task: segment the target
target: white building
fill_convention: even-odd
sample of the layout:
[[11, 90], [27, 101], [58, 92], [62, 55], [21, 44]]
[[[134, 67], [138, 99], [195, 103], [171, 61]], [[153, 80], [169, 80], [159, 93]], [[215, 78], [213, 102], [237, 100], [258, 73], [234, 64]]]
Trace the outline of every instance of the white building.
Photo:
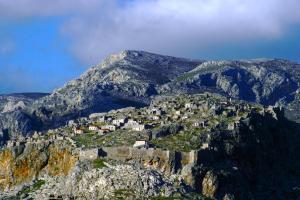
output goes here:
[[106, 126], [102, 126], [101, 129], [104, 130], [115, 131], [116, 130], [116, 126], [112, 125], [104, 125]]
[[201, 149], [207, 149], [209, 146], [209, 144], [207, 143], [203, 143], [201, 147]]
[[179, 118], [179, 116], [177, 115], [172, 116], [172, 119], [176, 119], [175, 120]]
[[144, 125], [134, 125], [133, 127], [132, 125], [132, 130], [137, 131], [142, 131], [146, 128], [145, 127]]
[[182, 116], [181, 119], [184, 119], [182, 120], [187, 119], [188, 119], [188, 116], [186, 115]]
[[186, 103], [185, 106], [186, 109], [192, 108], [192, 104], [190, 103]]
[[158, 116], [152, 116], [152, 119], [155, 120], [159, 120], [161, 118]]
[[91, 131], [98, 131], [100, 129], [96, 126], [92, 125], [90, 125], [88, 129]]
[[83, 130], [79, 128], [74, 128], [74, 133], [77, 134], [83, 134]]
[[205, 128], [207, 126], [208, 122], [209, 121], [203, 120], [198, 120], [200, 121], [195, 121], [193, 124], [194, 127], [201, 127]]
[[175, 111], [175, 115], [180, 115], [182, 113], [179, 111]]
[[64, 138], [63, 136], [57, 136], [56, 139], [61, 141], [65, 139]]
[[136, 121], [131, 119], [129, 120], [128, 120], [127, 124], [130, 125], [137, 125], [139, 123]]
[[136, 121], [131, 119], [129, 120], [128, 121], [128, 122], [124, 124], [124, 128], [132, 128], [132, 127], [140, 124]]
[[149, 146], [147, 141], [136, 141], [134, 145], [132, 146], [135, 148], [148, 148], [148, 146]]
[[120, 126], [120, 125], [125, 123], [125, 119], [114, 119], [112, 122], [112, 124], [119, 126]]

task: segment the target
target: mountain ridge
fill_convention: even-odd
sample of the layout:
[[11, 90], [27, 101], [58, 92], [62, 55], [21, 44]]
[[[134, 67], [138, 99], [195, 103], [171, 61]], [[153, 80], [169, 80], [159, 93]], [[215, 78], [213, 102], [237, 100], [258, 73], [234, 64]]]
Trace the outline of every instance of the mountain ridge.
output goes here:
[[[41, 130], [56, 127], [74, 118], [85, 116], [94, 112], [101, 112], [129, 106], [136, 106], [138, 107], [148, 105], [153, 97], [158, 95], [182, 93], [199, 93], [207, 91], [221, 94], [230, 97], [248, 101], [260, 103], [266, 105], [274, 105], [283, 106], [288, 110], [293, 108], [293, 112], [298, 109], [300, 114], [300, 106], [298, 106], [298, 99], [300, 84], [300, 64], [281, 59], [271, 59], [223, 61], [210, 61], [191, 59], [179, 58], [150, 53], [144, 51], [126, 50], [117, 54], [113, 54], [105, 59], [99, 64], [92, 67], [76, 79], [70, 81], [62, 87], [55, 90], [51, 94], [36, 100], [29, 105], [24, 107], [16, 113], [9, 112], [2, 115], [0, 122], [0, 129], [10, 129], [14, 132], [26, 134], [34, 129]], [[9, 122], [15, 119], [15, 114], [20, 118], [26, 117], [28, 125], [21, 125], [22, 129], [11, 128]], [[297, 116], [293, 116], [293, 120], [299, 120]]]

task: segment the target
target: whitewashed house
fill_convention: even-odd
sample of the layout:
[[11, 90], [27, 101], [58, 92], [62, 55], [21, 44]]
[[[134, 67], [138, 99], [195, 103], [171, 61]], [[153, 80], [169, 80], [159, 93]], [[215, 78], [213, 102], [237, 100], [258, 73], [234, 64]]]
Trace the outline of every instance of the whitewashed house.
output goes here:
[[185, 106], [186, 109], [192, 108], [192, 104], [190, 103], [186, 103]]
[[112, 122], [113, 125], [120, 126], [120, 125], [125, 123], [125, 119], [124, 118], [122, 119], [114, 119]]
[[57, 135], [56, 140], [60, 140], [60, 141], [64, 140], [64, 137], [62, 136], [58, 136]]
[[90, 125], [88, 129], [91, 131], [98, 131], [100, 129], [98, 127], [94, 125]]
[[159, 120], [160, 118], [161, 117], [154, 115], [156, 116], [152, 116], [152, 119], [155, 120]]
[[175, 115], [180, 115], [181, 113], [178, 109], [176, 112], [175, 110]]
[[179, 116], [177, 115], [173, 115], [172, 118], [173, 119], [175, 120], [179, 118]]
[[77, 134], [83, 134], [83, 130], [79, 128], [74, 128], [74, 133]]
[[146, 128], [145, 127], [144, 125], [139, 125], [141, 124], [132, 126], [132, 130], [137, 131], [142, 131]]
[[148, 148], [149, 146], [148, 142], [146, 141], [136, 141], [134, 145], [132, 146], [135, 148]]
[[199, 121], [195, 121], [193, 124], [194, 127], [200, 127], [204, 128], [207, 127], [208, 123], [208, 121], [206, 120], [197, 120]]
[[207, 149], [209, 146], [209, 144], [207, 143], [203, 143], [201, 147], [201, 149]]
[[125, 122], [124, 128], [133, 128], [131, 127], [135, 126], [140, 124], [136, 121], [131, 119], [130, 118], [126, 124]]
[[104, 125], [106, 126], [102, 126], [101, 129], [101, 130], [105, 130], [114, 131], [116, 130], [116, 126], [112, 125]]
[[129, 120], [128, 120], [127, 124], [130, 125], [137, 125], [139, 123], [136, 121], [131, 119]]
[[188, 119], [188, 117], [189, 116], [185, 115], [180, 118], [183, 120]]

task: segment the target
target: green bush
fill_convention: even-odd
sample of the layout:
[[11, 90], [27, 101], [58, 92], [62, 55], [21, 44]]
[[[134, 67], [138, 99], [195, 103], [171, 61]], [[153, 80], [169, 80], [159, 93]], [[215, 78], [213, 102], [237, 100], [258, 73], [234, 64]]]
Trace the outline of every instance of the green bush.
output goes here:
[[93, 168], [98, 169], [105, 167], [107, 166], [104, 164], [104, 160], [100, 159], [96, 159], [92, 161], [92, 164]]
[[40, 189], [42, 186], [43, 185], [46, 183], [45, 180], [38, 180], [31, 186], [27, 186], [22, 189], [19, 193], [19, 195], [27, 194], [35, 191]]

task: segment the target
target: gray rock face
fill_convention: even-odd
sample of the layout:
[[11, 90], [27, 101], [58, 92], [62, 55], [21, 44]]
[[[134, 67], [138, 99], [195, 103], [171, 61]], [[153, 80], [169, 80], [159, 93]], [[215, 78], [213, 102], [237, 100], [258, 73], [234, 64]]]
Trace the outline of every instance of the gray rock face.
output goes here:
[[22, 109], [31, 104], [33, 101], [48, 95], [47, 93], [18, 93], [16, 94], [0, 95], [0, 113], [5, 113], [17, 110]]
[[117, 199], [121, 196], [126, 199], [150, 199], [150, 197], [159, 196], [169, 196], [172, 194], [177, 192], [174, 186], [174, 182], [163, 175], [154, 170], [140, 169], [135, 168], [129, 165], [119, 165], [102, 168], [103, 169], [94, 169], [87, 171], [81, 171], [80, 168], [74, 169], [72, 173], [65, 177], [45, 177], [47, 181], [45, 185], [39, 190], [35, 192], [32, 196], [35, 199], [48, 199], [50, 194], [60, 195], [64, 197], [72, 196], [78, 199]]
[[202, 61], [194, 61], [186, 59], [177, 58], [136, 51], [124, 51], [116, 55], [112, 55], [106, 59], [100, 64], [90, 69], [79, 78], [71, 81], [61, 88], [56, 90], [50, 95], [34, 102], [32, 106], [26, 108], [26, 112], [32, 116], [41, 120], [44, 127], [59, 125], [61, 122], [94, 112], [101, 112], [128, 106], [141, 106], [149, 103], [151, 95], [157, 95], [157, 89], [160, 85], [169, 82], [179, 75], [196, 67]]
[[[57, 89], [50, 95], [34, 101], [27, 105], [25, 101], [18, 101], [4, 105], [0, 103], [0, 111], [5, 111], [10, 114], [5, 114], [6, 117], [1, 117], [0, 128], [8, 128], [14, 130], [15, 125], [8, 123], [12, 120], [6, 120], [20, 114], [30, 117], [29, 122], [18, 121], [25, 124], [19, 126], [24, 128], [15, 130], [25, 134], [31, 129], [43, 129], [52, 128], [63, 124], [68, 120], [87, 115], [94, 112], [103, 112], [114, 109], [130, 106], [142, 106], [149, 103], [152, 97], [160, 94], [179, 93], [185, 92], [190, 93], [199, 93], [205, 91], [213, 92], [244, 100], [256, 102], [267, 105], [272, 105], [277, 104], [286, 106], [288, 115], [295, 120], [300, 119], [299, 115], [294, 113], [300, 113], [299, 98], [297, 98], [300, 82], [300, 65], [289, 61], [275, 59], [271, 60], [218, 61], [210, 61], [192, 60], [159, 55], [140, 51], [123, 51], [118, 54], [110, 56], [101, 63], [91, 68], [85, 73], [77, 79], [71, 81], [61, 88]], [[22, 109], [18, 114], [11, 114], [15, 109]]]
[[2, 128], [2, 132], [8, 133], [11, 136], [9, 137], [14, 137], [18, 136], [18, 134], [22, 133], [26, 133], [33, 129], [34, 121], [31, 117], [20, 110], [9, 112], [0, 114], [0, 131]]
[[289, 61], [275, 59], [271, 60], [257, 60], [235, 61], [209, 61], [203, 63], [194, 69], [178, 77], [174, 80], [160, 87], [160, 93], [170, 92], [173, 93], [180, 93], [184, 92], [191, 93], [197, 93], [205, 91], [209, 91], [219, 93], [230, 97], [248, 101], [255, 102], [266, 105], [281, 105], [287, 108], [286, 111], [288, 117], [293, 120], [299, 121], [299, 115], [296, 113], [300, 113], [299, 98], [300, 75], [300, 65]]
[[189, 72], [184, 74], [162, 88], [169, 88], [173, 91], [177, 89], [192, 92], [190, 91], [209, 90], [226, 94], [231, 97], [263, 104], [268, 105], [274, 105], [277, 101], [291, 102], [300, 84], [300, 65], [295, 63], [281, 60], [267, 60], [263, 61], [251, 60], [249, 61], [213, 61], [205, 62]]
[[35, 120], [29, 115], [22, 110], [27, 107], [31, 106], [34, 101], [49, 94], [46, 93], [20, 93], [18, 94], [0, 95], [0, 131], [11, 136], [9, 137], [14, 137], [21, 133], [26, 133], [34, 128], [34, 125], [36, 125]]

